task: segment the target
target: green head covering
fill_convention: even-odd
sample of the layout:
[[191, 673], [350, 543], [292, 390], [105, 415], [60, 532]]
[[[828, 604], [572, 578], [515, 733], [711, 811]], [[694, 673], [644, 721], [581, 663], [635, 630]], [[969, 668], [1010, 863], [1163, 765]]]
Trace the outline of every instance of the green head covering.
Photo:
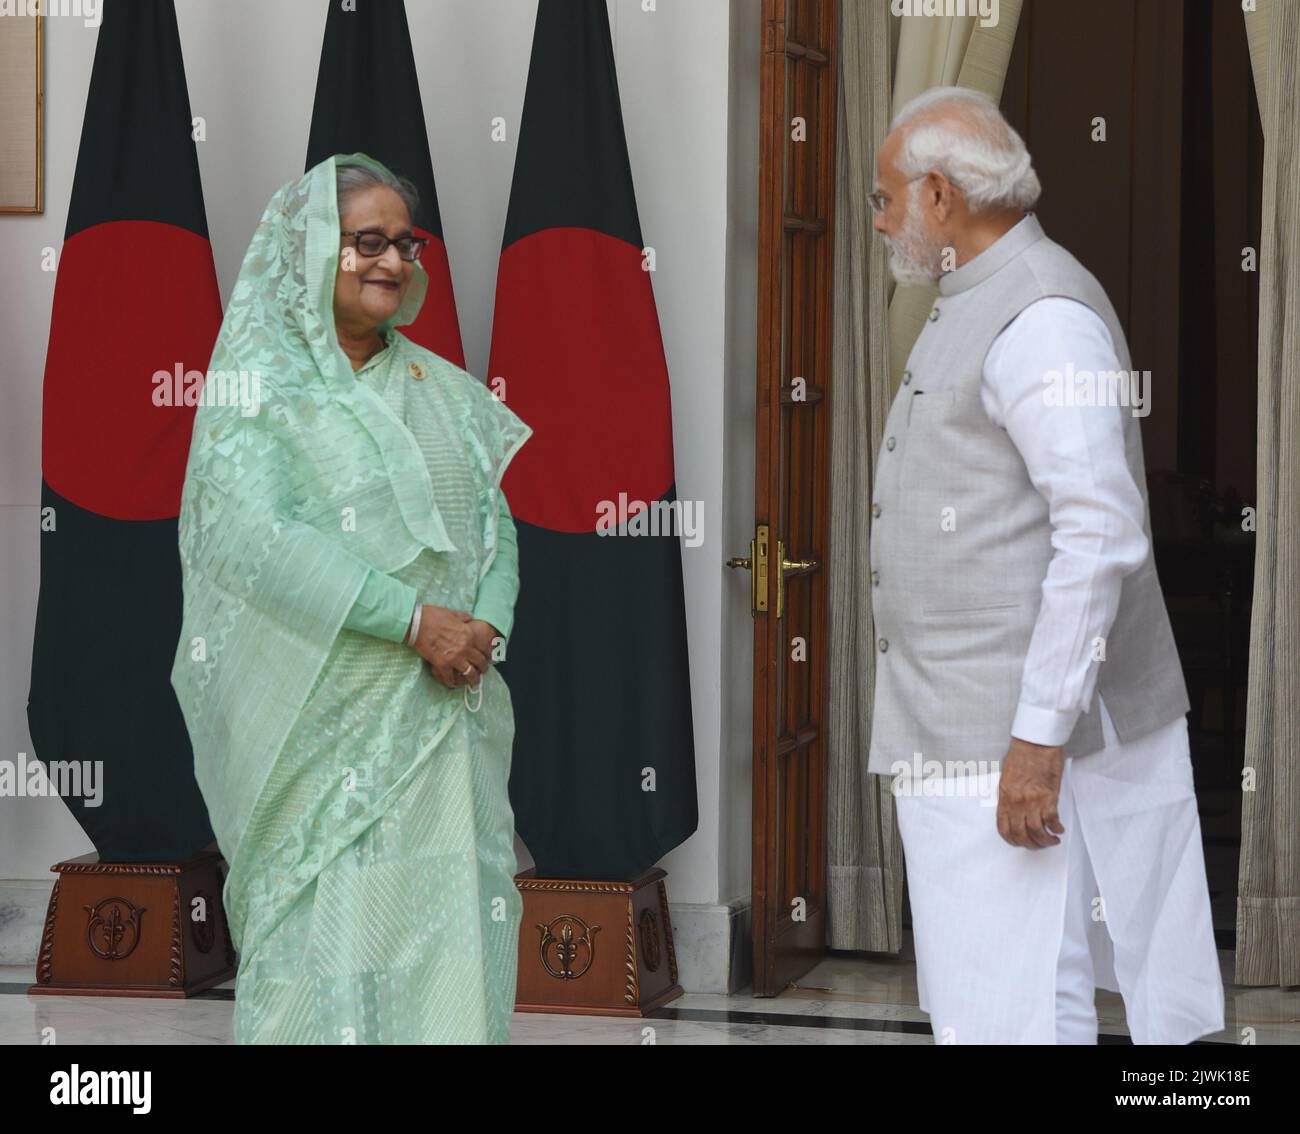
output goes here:
[[[298, 360], [312, 360], [306, 370], [273, 371], [263, 376], [284, 385], [322, 380], [350, 389], [356, 380], [350, 362], [338, 342], [333, 309], [334, 290], [340, 257], [340, 224], [337, 196], [337, 166], [344, 164], [359, 164], [391, 178], [392, 174], [385, 166], [361, 152], [328, 158], [274, 194], [254, 235], [232, 295], [226, 318], [243, 306], [259, 324], [258, 337], [278, 342]], [[413, 323], [423, 304], [428, 288], [427, 272], [416, 260], [408, 288], [395, 315], [379, 326], [382, 331]], [[227, 337], [224, 325], [210, 369], [240, 353], [241, 343], [236, 335]]]

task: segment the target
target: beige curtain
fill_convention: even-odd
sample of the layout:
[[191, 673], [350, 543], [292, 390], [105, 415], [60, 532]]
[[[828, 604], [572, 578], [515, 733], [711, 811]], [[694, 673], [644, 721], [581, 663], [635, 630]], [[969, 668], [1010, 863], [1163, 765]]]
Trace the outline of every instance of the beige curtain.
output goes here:
[[[976, 16], [894, 17], [900, 24], [892, 106], [895, 110], [915, 95], [936, 86], [956, 85], [978, 90], [999, 102], [1022, 8], [1022, 0], [1000, 0], [998, 24], [981, 27]], [[891, 392], [897, 389], [906, 360], [937, 294], [937, 287], [897, 287], [889, 305], [889, 323]]]
[[829, 608], [828, 777], [828, 946], [848, 951], [898, 952], [902, 946], [901, 913], [904, 881], [902, 851], [887, 778], [866, 774], [875, 673], [874, 634], [870, 606], [868, 502], [884, 423], [901, 370], [934, 293], [914, 288], [893, 290], [884, 245], [874, 236], [867, 196], [874, 186], [874, 157], [887, 132], [892, 108], [930, 86], [967, 85], [999, 98], [1021, 9], [1021, 0], [1001, 0], [999, 25], [980, 28], [975, 17], [891, 17], [887, 3], [841, 0], [834, 261], [834, 335], [833, 348], [830, 561], [828, 567]]
[[1260, 266], [1258, 409], [1257, 530], [1250, 651], [1245, 767], [1256, 779], [1243, 792], [1241, 855], [1239, 866], [1235, 982], [1244, 985], [1300, 985], [1300, 772], [1300, 458], [1300, 395], [1295, 376], [1300, 367], [1300, 314], [1295, 297], [1300, 294], [1300, 0], [1259, 0], [1257, 12], [1246, 14], [1247, 32], [1265, 139]]
[[901, 949], [902, 855], [886, 778], [866, 774], [871, 699], [875, 678], [874, 634], [871, 622], [868, 536], [872, 470], [889, 404], [886, 328], [887, 252], [872, 232], [872, 213], [865, 198], [873, 189], [875, 152], [883, 140], [890, 114], [890, 20], [888, 4], [841, 2], [838, 94], [831, 416], [831, 517], [829, 569], [828, 818], [828, 945], [835, 949], [897, 952]]

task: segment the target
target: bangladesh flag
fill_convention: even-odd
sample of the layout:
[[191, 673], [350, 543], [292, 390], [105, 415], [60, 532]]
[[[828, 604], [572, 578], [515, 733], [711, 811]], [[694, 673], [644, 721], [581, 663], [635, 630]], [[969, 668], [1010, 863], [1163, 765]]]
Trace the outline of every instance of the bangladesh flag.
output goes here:
[[519, 831], [543, 877], [631, 879], [695, 831], [697, 807], [679, 527], [665, 520], [676, 504], [669, 381], [627, 152], [605, 0], [540, 0], [497, 282], [489, 380], [535, 434], [507, 470], [504, 487], [518, 530], [521, 590], [503, 672], [511, 691], [517, 725], [509, 789]]
[[463, 368], [464, 357], [417, 76], [403, 0], [330, 0], [318, 75], [306, 166], [308, 170], [335, 153], [365, 153], [412, 181], [420, 194], [413, 226], [418, 234], [429, 239], [420, 260], [430, 280], [427, 295], [415, 323], [401, 329], [410, 339]]
[[214, 840], [194, 775], [190, 737], [169, 680], [182, 620], [177, 520], [195, 404], [222, 316], [208, 232], [173, 0], [107, 0], [99, 33], [54, 297], [43, 394], [40, 584], [28, 712], [34, 751], [104, 861], [179, 860]]

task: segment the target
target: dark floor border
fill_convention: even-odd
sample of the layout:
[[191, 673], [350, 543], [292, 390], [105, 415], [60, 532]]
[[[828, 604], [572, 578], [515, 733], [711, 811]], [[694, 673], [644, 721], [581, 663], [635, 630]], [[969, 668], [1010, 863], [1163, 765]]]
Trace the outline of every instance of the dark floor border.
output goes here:
[[[236, 991], [232, 988], [213, 988], [188, 998], [192, 1000], [205, 1000], [234, 1001]], [[26, 983], [0, 983], [0, 995], [26, 994], [32, 986], [32, 982]], [[141, 1000], [156, 999], [149, 997], [140, 997]]]
[[[797, 1027], [826, 1030], [849, 1030], [926, 1035], [933, 1035], [930, 1024], [918, 1021], [889, 1020], [866, 1017], [860, 1018], [847, 1018], [792, 1014], [721, 1010], [716, 1009], [663, 1008], [648, 1014], [647, 1019], [670, 1019], [688, 1021], [753, 1024]], [[1133, 1045], [1128, 1034], [1099, 1033], [1099, 1045]], [[1225, 1041], [1207, 1040], [1195, 1040], [1193, 1045], [1236, 1046]]]

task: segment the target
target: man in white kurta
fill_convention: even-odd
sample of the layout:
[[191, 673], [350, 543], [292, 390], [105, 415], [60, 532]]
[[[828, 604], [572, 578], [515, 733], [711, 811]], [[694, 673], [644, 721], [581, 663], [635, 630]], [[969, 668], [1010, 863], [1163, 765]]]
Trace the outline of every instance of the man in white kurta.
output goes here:
[[[1127, 738], [1122, 742], [1097, 684], [1105, 641], [1120, 608], [1122, 583], [1149, 557], [1145, 501], [1125, 452], [1125, 428], [1118, 414], [1063, 409], [1044, 393], [1045, 375], [1119, 372], [1122, 364], [1106, 323], [1086, 302], [1051, 293], [1033, 300], [996, 334], [983, 359], [977, 399], [988, 424], [1005, 431], [1050, 517], [1051, 551], [1028, 641], [1003, 764], [963, 778], [922, 781], [913, 771], [900, 771], [893, 781], [910, 893], [921, 1007], [929, 1013], [937, 1043], [1096, 1043], [1095, 987], [1121, 992], [1135, 1043], [1185, 1043], [1223, 1028], [1223, 990], [1214, 943], [1185, 717], [1132, 727], [1133, 708], [1125, 703]], [[966, 93], [931, 92], [902, 110], [878, 159], [877, 229], [887, 236], [899, 280], [939, 279], [941, 293], [953, 295], [989, 277], [1042, 233], [1023, 203], [1038, 191], [1023, 145], [988, 102]], [[887, 428], [899, 433], [924, 403], [917, 425], [945, 414], [943, 381], [901, 390]], [[1101, 717], [1101, 750], [1067, 758], [1064, 747], [1095, 700]], [[1034, 796], [1001, 783], [1008, 768], [1016, 783], [1051, 797], [1038, 814], [1018, 802]], [[943, 128], [906, 153], [901, 142], [908, 130], [937, 123]], [[998, 603], [957, 609], [967, 619], [1000, 618]], [[1135, 416], [1149, 412], [1149, 389], [1133, 388]], [[963, 182], [982, 191], [977, 208], [963, 201]], [[983, 149], [961, 149], [961, 132], [979, 136]], [[898, 737], [902, 700], [883, 731]], [[907, 458], [912, 479], [920, 466], [915, 442]], [[896, 654], [907, 623], [899, 618], [893, 632]], [[913, 752], [897, 752], [890, 763], [902, 770]], [[953, 151], [934, 157], [945, 130]], [[891, 431], [880, 458], [898, 451]], [[893, 614], [902, 605], [896, 594], [881, 610]], [[1006, 191], [989, 205], [989, 183]]]
[[[905, 847], [920, 987], [938, 1042], [1096, 1043], [1098, 1030], [1093, 991], [1099, 987], [1123, 993], [1131, 1035], [1136, 1043], [1183, 1043], [1222, 1028], [1222, 988], [1213, 934], [1185, 717], [1120, 746], [1102, 701], [1107, 750], [1065, 764], [1061, 794], [1062, 843], [1043, 849], [1014, 848], [998, 838], [992, 815], [998, 776], [990, 775], [987, 790], [949, 798], [900, 793], [896, 804]], [[1117, 369], [1108, 331], [1094, 312], [1072, 300], [1050, 296], [1031, 305], [998, 336], [985, 361], [982, 402], [991, 420], [1008, 431], [1052, 509], [1055, 547], [1028, 656], [1012, 736], [1043, 746], [1062, 745], [1094, 691], [1099, 664], [1090, 649], [1115, 616], [1120, 578], [1108, 565], [1141, 556], [1142, 501], [1118, 451], [1120, 440], [1096, 415], [1043, 413], [1040, 376], [1073, 359], [1077, 371]], [[1130, 514], [1132, 525], [1107, 529], [1097, 520], [1116, 511]], [[987, 987], [979, 974], [997, 974]], [[1011, 973], [1015, 983], [998, 986]]]

